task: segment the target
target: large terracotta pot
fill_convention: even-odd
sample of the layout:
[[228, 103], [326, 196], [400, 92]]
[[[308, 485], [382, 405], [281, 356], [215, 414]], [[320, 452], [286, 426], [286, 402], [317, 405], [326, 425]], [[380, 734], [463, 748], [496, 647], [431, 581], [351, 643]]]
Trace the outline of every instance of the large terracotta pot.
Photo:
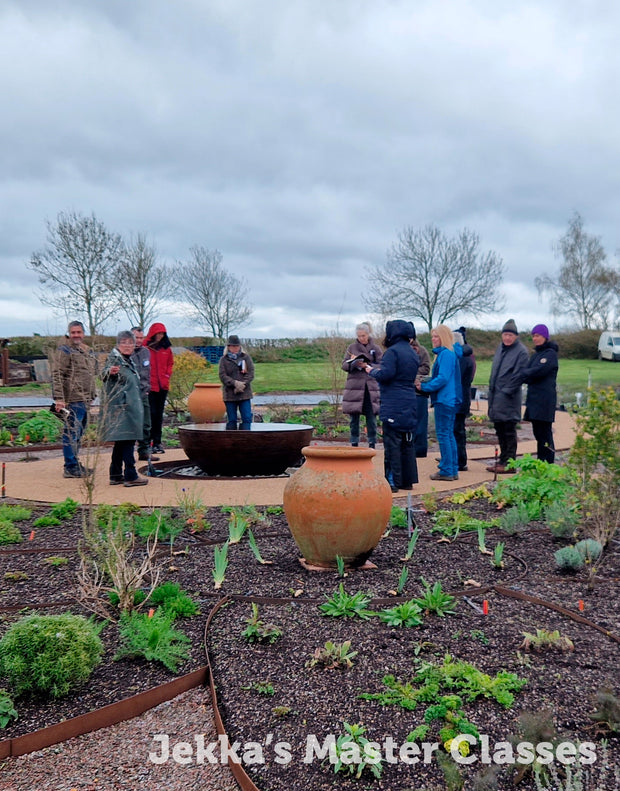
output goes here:
[[194, 423], [207, 423], [220, 422], [225, 419], [226, 411], [225, 405], [223, 400], [221, 384], [211, 383], [196, 383], [193, 390], [189, 395], [187, 403], [190, 414]]
[[377, 454], [373, 449], [342, 447], [310, 447], [301, 449], [307, 462], [289, 478], [283, 496], [284, 509], [292, 535], [307, 565], [331, 568], [336, 566], [336, 557], [341, 556], [347, 566], [355, 567], [363, 565], [379, 541], [388, 523], [392, 502], [391, 489], [384, 477], [373, 465], [372, 458]]

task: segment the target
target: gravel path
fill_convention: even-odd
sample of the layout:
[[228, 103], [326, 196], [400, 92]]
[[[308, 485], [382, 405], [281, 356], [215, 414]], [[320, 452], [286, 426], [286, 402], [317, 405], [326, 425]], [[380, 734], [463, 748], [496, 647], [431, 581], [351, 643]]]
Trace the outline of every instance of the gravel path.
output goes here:
[[90, 733], [31, 754], [0, 761], [0, 791], [161, 791], [239, 791], [230, 770], [217, 764], [197, 764], [193, 761], [183, 766], [171, 758], [165, 763], [158, 765], [149, 760], [149, 752], [162, 755], [161, 743], [153, 740], [155, 734], [169, 734], [170, 750], [176, 742], [188, 742], [193, 745], [195, 735], [203, 734], [205, 745], [217, 739], [213, 718], [209, 690], [198, 687], [160, 705], [140, 716], [115, 726]]

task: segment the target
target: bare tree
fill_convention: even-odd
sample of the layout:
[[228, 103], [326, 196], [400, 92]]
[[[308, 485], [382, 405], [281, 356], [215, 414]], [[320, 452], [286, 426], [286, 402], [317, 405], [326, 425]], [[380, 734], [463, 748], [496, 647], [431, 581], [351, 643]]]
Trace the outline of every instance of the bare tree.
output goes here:
[[231, 329], [241, 327], [248, 322], [252, 314], [252, 309], [249, 303], [247, 286], [244, 280], [236, 277], [227, 271], [222, 264], [222, 254], [217, 250], [211, 251], [201, 246], [195, 246], [190, 249], [191, 259], [188, 263], [179, 262], [177, 293], [180, 298], [191, 306], [193, 319], [200, 325], [209, 329], [213, 337], [225, 339]]
[[370, 287], [364, 303], [374, 311], [384, 315], [400, 315], [412, 318], [420, 318], [430, 329], [438, 323], [443, 323], [461, 312], [490, 313], [502, 308], [499, 289], [503, 274], [503, 261], [495, 252], [482, 253], [479, 236], [465, 227], [455, 238], [448, 238], [436, 226], [428, 225], [419, 231], [407, 226], [399, 233], [397, 242], [388, 251], [386, 263], [377, 269], [368, 268], [365, 277]]
[[160, 301], [166, 294], [166, 290], [169, 285], [169, 274], [164, 266], [158, 264], [156, 247], [148, 244], [145, 236], [139, 234], [126, 247], [114, 274], [113, 288], [118, 299], [118, 306], [124, 312], [132, 326], [146, 327], [157, 312]]
[[48, 245], [43, 251], [34, 253], [27, 266], [37, 273], [43, 289], [39, 295], [40, 301], [72, 317], [86, 317], [90, 335], [94, 336], [117, 309], [116, 294], [109, 287], [110, 277], [123, 252], [123, 243], [120, 235], [109, 232], [103, 223], [97, 220], [93, 212], [89, 218], [75, 212], [60, 212], [55, 225], [47, 220], [48, 236]]
[[554, 248], [555, 256], [564, 259], [557, 277], [546, 275], [536, 278], [535, 283], [539, 293], [550, 292], [552, 312], [576, 318], [581, 329], [591, 329], [606, 326], [611, 312], [620, 297], [620, 272], [619, 268], [605, 266], [606, 254], [599, 237], [586, 233], [583, 228], [583, 219], [577, 211], [569, 221], [568, 229]]

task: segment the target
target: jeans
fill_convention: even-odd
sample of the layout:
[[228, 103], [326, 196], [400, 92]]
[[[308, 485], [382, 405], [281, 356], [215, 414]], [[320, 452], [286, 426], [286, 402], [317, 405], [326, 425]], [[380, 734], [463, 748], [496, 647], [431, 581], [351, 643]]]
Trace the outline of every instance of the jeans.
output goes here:
[[109, 473], [110, 480], [119, 481], [132, 481], [137, 479], [138, 475], [135, 466], [134, 448], [135, 440], [123, 440], [114, 442]]
[[454, 433], [457, 449], [457, 458], [459, 471], [463, 469], [467, 466], [466, 439], [466, 430], [465, 423], [467, 415], [464, 413], [457, 413], [455, 416], [454, 429]]
[[439, 467], [439, 474], [446, 476], [458, 476], [458, 466], [456, 440], [455, 441], [454, 430], [455, 408], [439, 403], [435, 403], [434, 407], [435, 413], [435, 428], [441, 456]]
[[504, 466], [511, 460], [516, 458], [517, 450], [517, 430], [516, 432], [517, 421], [495, 421], [494, 426], [500, 448], [500, 454], [498, 462], [500, 465]]
[[552, 423], [549, 421], [532, 420], [533, 433], [537, 442], [537, 459], [553, 464], [555, 459], [555, 452], [552, 427]]
[[[367, 388], [365, 390], [361, 414], [365, 415], [366, 421], [366, 426], [369, 444], [376, 445], [376, 417], [373, 411], [370, 395]], [[359, 444], [360, 434], [360, 413], [354, 413], [350, 415], [350, 440], [351, 444]]]
[[426, 457], [428, 450], [428, 406], [429, 398], [425, 396], [416, 395], [416, 403], [417, 425], [414, 437], [414, 444], [417, 457]]
[[88, 410], [85, 402], [75, 402], [67, 404], [70, 415], [65, 423], [62, 440], [64, 463], [65, 469], [74, 471], [79, 470], [79, 463], [78, 458], [81, 439], [88, 422]]
[[390, 484], [400, 489], [409, 488], [413, 484], [418, 482], [418, 475], [417, 464], [413, 439], [413, 432], [407, 432], [393, 429], [388, 422], [384, 420], [382, 427], [384, 450], [384, 471], [386, 479]]
[[164, 411], [166, 399], [168, 394], [168, 390], [161, 390], [159, 391], [151, 391], [148, 396], [151, 416], [151, 439], [154, 446], [160, 445], [162, 438], [162, 430]]
[[250, 430], [252, 421], [251, 403], [251, 399], [247, 399], [240, 401], [225, 401], [227, 417], [226, 429], [237, 429], [237, 408], [238, 408], [241, 421], [239, 428], [242, 430]]

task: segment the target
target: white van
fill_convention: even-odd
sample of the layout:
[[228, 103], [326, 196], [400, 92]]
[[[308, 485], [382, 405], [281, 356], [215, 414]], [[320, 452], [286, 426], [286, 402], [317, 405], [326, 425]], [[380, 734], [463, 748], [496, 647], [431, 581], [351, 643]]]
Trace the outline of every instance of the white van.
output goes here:
[[614, 332], [610, 331], [606, 331], [601, 334], [598, 344], [598, 359], [602, 360], [605, 359], [615, 361], [620, 361], [620, 330]]

